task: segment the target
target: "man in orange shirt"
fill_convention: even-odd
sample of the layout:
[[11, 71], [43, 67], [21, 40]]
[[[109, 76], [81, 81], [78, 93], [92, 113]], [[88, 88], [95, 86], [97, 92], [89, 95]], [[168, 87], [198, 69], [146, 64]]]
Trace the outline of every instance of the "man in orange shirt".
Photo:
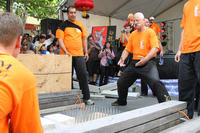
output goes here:
[[122, 106], [127, 104], [127, 100], [128, 88], [135, 82], [137, 78], [141, 78], [141, 77], [145, 79], [152, 89], [157, 98], [159, 103], [167, 101], [170, 97], [164, 85], [160, 81], [157, 68], [153, 58], [156, 53], [157, 52], [159, 47], [158, 44], [158, 40], [155, 33], [152, 29], [145, 27], [144, 22], [144, 15], [139, 12], [134, 15], [134, 21], [136, 29], [135, 31], [131, 33], [128, 43], [118, 63], [121, 67], [122, 66], [124, 65], [124, 60], [128, 57], [129, 53], [133, 53], [133, 59], [132, 61], [125, 70], [122, 75], [119, 79], [117, 83], [118, 88], [118, 92], [119, 98], [113, 104], [112, 102], [112, 106]]
[[1, 64], [0, 75], [0, 133], [7, 133], [9, 132], [14, 133], [42, 133], [43, 131], [40, 120], [40, 114], [39, 110], [38, 97], [36, 87], [36, 81], [32, 73], [24, 66], [18, 61], [14, 58], [19, 54], [22, 36], [23, 34], [23, 25], [20, 19], [15, 15], [11, 13], [1, 13], [0, 16], [0, 60]]
[[[67, 12], [68, 20], [65, 21], [56, 32], [56, 39], [57, 37], [59, 42], [60, 48], [60, 54], [63, 54], [72, 55], [72, 66], [73, 70], [75, 67], [76, 74], [79, 81], [79, 85], [81, 90], [82, 90], [84, 102], [88, 105], [92, 105], [95, 103], [91, 100], [90, 99], [90, 94], [89, 90], [87, 77], [86, 62], [88, 59], [89, 58], [87, 48], [87, 34], [84, 26], [81, 22], [76, 20], [76, 8], [72, 6], [71, 6], [67, 8]], [[85, 60], [84, 57], [84, 53], [85, 55]], [[84, 52], [83, 54], [83, 50], [84, 48]]]
[[[191, 120], [193, 118], [194, 110], [194, 102], [195, 88], [197, 83], [200, 84], [200, 24], [200, 0], [188, 0], [188, 2], [184, 5], [182, 21], [180, 27], [183, 29], [181, 35], [181, 40], [179, 46], [179, 48], [175, 56], [175, 61], [180, 63], [179, 64], [179, 74], [178, 78], [179, 94], [179, 100], [182, 101], [187, 101], [187, 105], [188, 115]], [[200, 106], [199, 104], [198, 111], [198, 116], [200, 116]]]
[[164, 50], [161, 44], [160, 39], [160, 27], [157, 23], [156, 24], [154, 20], [156, 19], [154, 17], [150, 17], [149, 19], [150, 23], [150, 28], [154, 30], [157, 36], [160, 50], [160, 56], [163, 56], [164, 54]]

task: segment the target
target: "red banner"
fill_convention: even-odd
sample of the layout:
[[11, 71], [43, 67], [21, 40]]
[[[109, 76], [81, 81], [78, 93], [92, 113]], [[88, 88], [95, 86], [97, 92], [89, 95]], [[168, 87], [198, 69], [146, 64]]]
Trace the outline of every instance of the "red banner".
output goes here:
[[93, 36], [96, 43], [98, 43], [102, 48], [105, 43], [107, 39], [107, 35], [108, 27], [107, 26], [103, 26], [101, 27], [93, 27], [92, 30], [92, 36]]
[[32, 30], [36, 31], [36, 27], [32, 24], [26, 24], [25, 26], [25, 30]]

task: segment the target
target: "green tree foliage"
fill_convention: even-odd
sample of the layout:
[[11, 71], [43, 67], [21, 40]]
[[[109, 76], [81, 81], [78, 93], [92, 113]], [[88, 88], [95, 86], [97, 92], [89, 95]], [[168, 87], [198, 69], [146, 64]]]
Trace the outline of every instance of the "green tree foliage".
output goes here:
[[[25, 24], [27, 16], [31, 16], [39, 19], [50, 18], [58, 18], [58, 9], [59, 3], [63, 0], [10, 0], [11, 2], [11, 11], [18, 15], [22, 20], [24, 24]], [[0, 9], [4, 9], [2, 10], [6, 11], [6, 0], [0, 0]]]

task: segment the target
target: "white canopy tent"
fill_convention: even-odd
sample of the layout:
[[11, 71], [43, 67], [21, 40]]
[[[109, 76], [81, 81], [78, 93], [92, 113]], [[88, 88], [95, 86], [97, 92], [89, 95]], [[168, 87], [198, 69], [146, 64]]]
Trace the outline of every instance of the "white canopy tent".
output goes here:
[[[144, 13], [147, 18], [151, 16], [157, 17], [158, 16], [169, 9], [183, 1], [185, 0], [93, 0], [95, 4], [95, 6], [89, 13], [103, 16], [112, 17], [124, 20], [128, 19], [127, 18], [127, 14], [132, 13], [130, 12], [134, 13], [139, 11]], [[74, 5], [75, 0], [64, 0], [60, 5], [61, 7], [65, 6]]]
[[[95, 4], [95, 6], [92, 10], [88, 12], [90, 14], [90, 18], [89, 20], [85, 20], [81, 18], [81, 14], [78, 15], [78, 19], [82, 21], [86, 26], [88, 33], [91, 31], [91, 27], [93, 26], [112, 25], [116, 25], [117, 27], [117, 38], [119, 37], [122, 26], [125, 22], [129, 13], [141, 12], [144, 13], [145, 17], [148, 18], [152, 16], [156, 17], [155, 21], [158, 22], [165, 21], [169, 23], [170, 24], [169, 31], [170, 29], [169, 36], [170, 38], [168, 44], [166, 48], [175, 52], [176, 52], [179, 44], [181, 30], [179, 26], [181, 20], [183, 7], [185, 3], [188, 0], [93, 0]], [[60, 5], [60, 10], [62, 10], [65, 6], [74, 5], [75, 0], [63, 0]]]

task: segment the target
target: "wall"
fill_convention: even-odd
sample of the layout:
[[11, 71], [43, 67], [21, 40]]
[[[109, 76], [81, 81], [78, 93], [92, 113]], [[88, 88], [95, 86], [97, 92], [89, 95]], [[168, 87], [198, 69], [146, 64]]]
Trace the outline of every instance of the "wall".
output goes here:
[[[90, 32], [91, 33], [93, 25], [94, 26], [109, 26], [109, 17], [97, 15], [92, 14], [88, 14], [90, 15], [90, 18], [88, 19], [83, 19], [82, 17], [82, 13], [78, 11], [77, 12], [77, 20], [78, 20], [82, 22], [83, 22], [84, 25], [89, 36]], [[125, 22], [126, 21], [118, 19], [112, 18], [111, 19], [111, 26], [116, 26], [117, 28], [116, 34], [116, 38], [119, 38], [121, 33], [122, 28]], [[64, 16], [65, 19], [68, 19], [66, 18], [68, 17]]]
[[[171, 27], [168, 28], [169, 30], [169, 35], [167, 36], [171, 36], [169, 42], [169, 44], [165, 47], [168, 48], [170, 50], [171, 50], [176, 53], [176, 52], [178, 49], [179, 44], [180, 40], [180, 36], [182, 29], [181, 31], [180, 25], [183, 12], [183, 9], [184, 5], [187, 1], [188, 0], [183, 0], [183, 1], [176, 5], [172, 7], [168, 10], [156, 17], [156, 21], [159, 22], [163, 21], [167, 21]], [[171, 28], [171, 31], [170, 29]]]

